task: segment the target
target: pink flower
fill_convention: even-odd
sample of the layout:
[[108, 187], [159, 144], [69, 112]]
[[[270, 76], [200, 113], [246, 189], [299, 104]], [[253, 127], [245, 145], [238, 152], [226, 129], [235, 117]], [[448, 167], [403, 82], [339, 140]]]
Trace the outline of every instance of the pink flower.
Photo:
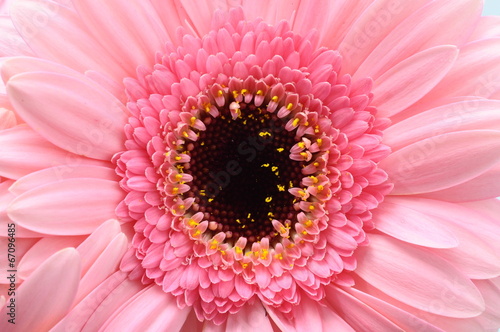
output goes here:
[[306, 331], [492, 331], [500, 328], [500, 203], [495, 197], [500, 196], [500, 71], [498, 17], [480, 17], [482, 4], [480, 0], [356, 1], [105, 1], [75, 0], [71, 1], [17, 0], [9, 9], [10, 16], [2, 18], [1, 71], [6, 93], [0, 95], [0, 213], [3, 253], [15, 248], [14, 256], [4, 255], [0, 330], [104, 331]]

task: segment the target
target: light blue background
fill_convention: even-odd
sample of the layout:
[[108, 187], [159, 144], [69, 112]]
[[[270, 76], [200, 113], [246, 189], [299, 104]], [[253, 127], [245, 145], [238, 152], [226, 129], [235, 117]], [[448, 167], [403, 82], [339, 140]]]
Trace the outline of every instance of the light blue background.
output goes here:
[[488, 15], [500, 15], [500, 0], [485, 0], [484, 3], [483, 15], [485, 16]]

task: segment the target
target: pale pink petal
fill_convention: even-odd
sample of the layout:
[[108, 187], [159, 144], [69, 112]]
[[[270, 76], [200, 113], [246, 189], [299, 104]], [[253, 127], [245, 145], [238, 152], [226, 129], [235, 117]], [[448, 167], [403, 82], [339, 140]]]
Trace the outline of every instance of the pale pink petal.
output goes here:
[[82, 236], [74, 236], [70, 237], [48, 237], [40, 239], [37, 243], [32, 246], [19, 261], [18, 270], [19, 277], [26, 280], [34, 270], [44, 262], [44, 261], [57, 252], [65, 248], [78, 246], [85, 238]]
[[[329, 1], [319, 1], [315, 2], [309, 1], [299, 1], [297, 9], [296, 9], [293, 21], [292, 30], [304, 36], [308, 34], [311, 30], [316, 29], [319, 33], [319, 37], [322, 38], [331, 30], [323, 29], [324, 26], [330, 23], [329, 20], [332, 16], [332, 12], [338, 5], [337, 3]], [[283, 6], [278, 7], [278, 12], [281, 12]], [[285, 6], [286, 9], [291, 6]]]
[[500, 37], [500, 16], [487, 16], [485, 17], [481, 17], [474, 31], [469, 38], [470, 41], [472, 41], [490, 38]]
[[111, 219], [103, 223], [78, 246], [77, 249], [80, 253], [82, 266], [82, 274], [85, 274], [90, 267], [91, 267], [113, 239], [119, 234], [121, 230], [118, 221], [113, 219]]
[[[74, 153], [98, 159], [109, 160], [113, 154], [123, 149], [124, 134], [123, 127], [126, 121], [124, 106], [112, 95], [80, 80], [64, 75], [48, 73], [33, 72], [14, 76], [7, 82], [7, 89], [14, 107], [20, 116], [43, 136], [51, 142], [58, 146]], [[40, 105], [40, 100], [44, 100], [43, 108]]]
[[[482, 9], [482, 4], [480, 0], [438, 0], [432, 2], [416, 11], [391, 31], [385, 39], [381, 41], [373, 51], [357, 69], [353, 79], [369, 76], [375, 79], [401, 61], [422, 50], [435, 46], [445, 44], [460, 45], [464, 40], [478, 18]], [[444, 25], [447, 29], [441, 29]]]
[[264, 0], [242, 0], [242, 7], [246, 18], [253, 19], [259, 18], [263, 18], [265, 22], [268, 22], [272, 24], [275, 24], [280, 21], [283, 20], [291, 21], [293, 18], [298, 6], [300, 5], [300, 2], [293, 2], [286, 0], [277, 0], [272, 2]]
[[210, 31], [211, 25], [212, 16], [214, 12], [218, 9], [223, 10], [227, 10], [228, 6], [226, 0], [216, 1], [201, 1], [195, 2], [187, 0], [179, 0], [180, 5], [185, 11], [189, 19], [188, 20], [189, 25], [193, 28], [197, 35], [201, 37], [205, 35]]
[[106, 163], [97, 160], [93, 160], [79, 156], [67, 151], [61, 149], [50, 143], [26, 125], [20, 125], [6, 130], [0, 131], [0, 176], [16, 179], [39, 170], [56, 165], [65, 165], [70, 167], [74, 165], [102, 165]]
[[418, 53], [404, 60], [390, 69], [375, 81], [373, 92], [374, 96], [373, 105], [377, 107], [380, 116], [389, 117], [411, 105], [420, 99], [436, 85], [442, 79], [452, 66], [458, 54], [458, 48], [449, 45], [447, 46], [438, 46]]
[[463, 47], [453, 67], [445, 77], [423, 100], [424, 101], [435, 99], [444, 96], [457, 96], [464, 95], [482, 97], [488, 98], [500, 89], [500, 81], [498, 77], [500, 74], [500, 63], [498, 60], [498, 55], [500, 51], [500, 38], [492, 38], [471, 43]]
[[[164, 26], [169, 39], [177, 44], [181, 42], [182, 38], [177, 34], [177, 29], [180, 27], [185, 25], [185, 22], [189, 20], [186, 10], [177, 0], [150, 0], [157, 13], [161, 14], [159, 16]], [[175, 13], [177, 15], [166, 15], [161, 13]]]
[[[404, 243], [386, 236], [370, 234], [370, 246], [358, 248], [358, 266], [355, 273], [372, 285], [392, 297], [415, 308], [448, 317], [464, 318], [478, 316], [484, 309], [484, 302], [480, 293], [471, 281], [452, 266], [444, 260], [431, 253], [412, 245]], [[428, 305], [434, 301], [445, 301], [445, 307], [433, 307]], [[443, 293], [450, 294], [443, 300]]]
[[[0, 258], [0, 263], [2, 267], [0, 270], [0, 287], [6, 285], [10, 286], [10, 280], [6, 278], [8, 277], [10, 273], [8, 267], [10, 263], [8, 254], [9, 244], [9, 238], [5, 237], [6, 234], [7, 236], [7, 230], [1, 238], [0, 236], [0, 249], [7, 254]], [[17, 237], [17, 234], [19, 227], [16, 226], [15, 257], [14, 267], [18, 267], [17, 263], [21, 261], [26, 253], [40, 240], [37, 238], [25, 238]], [[5, 292], [0, 292], [0, 295], [3, 294], [8, 297], [8, 286]], [[8, 230], [9, 228], [8, 224], [2, 225], [1, 226]], [[18, 283], [22, 281], [22, 278], [18, 276], [17, 281]]]
[[[31, 0], [22, 0], [15, 2], [11, 8], [10, 13], [15, 26], [29, 46], [39, 57], [55, 61], [81, 72], [91, 69], [98, 70], [108, 74], [119, 81], [125, 76], [124, 70], [119, 67], [119, 63], [87, 32], [76, 13], [64, 6], [49, 2], [43, 2]], [[40, 19], [43, 19], [43, 28], [40, 27]]]
[[82, 81], [99, 89], [103, 88], [115, 96], [121, 101], [124, 97], [124, 90], [121, 84], [122, 77], [120, 77], [118, 82], [113, 80], [103, 72], [98, 72], [90, 70], [85, 71], [84, 74], [59, 63], [39, 58], [18, 56], [18, 57], [9, 58], [3, 62], [1, 69], [2, 78], [6, 82], [12, 77], [18, 74], [29, 72], [38, 71], [63, 74]]
[[274, 332], [272, 327], [265, 309], [264, 309], [260, 303], [256, 303], [252, 305], [244, 305], [242, 309], [235, 314], [229, 316], [226, 325], [226, 332], [238, 331], [259, 332], [257, 331], [268, 332]]
[[285, 314], [271, 307], [267, 307], [267, 312], [273, 321], [281, 331], [328, 331], [335, 325], [335, 331], [344, 332], [353, 332], [354, 330], [344, 319], [340, 317], [338, 313], [310, 299], [307, 295], [303, 295], [300, 306], [294, 307], [292, 312], [288, 314]]
[[328, 30], [326, 31], [321, 44], [331, 49], [338, 49], [339, 44], [353, 26], [354, 28], [355, 23], [360, 16], [373, 2], [373, 0], [369, 0], [351, 1], [345, 0], [343, 1], [335, 1], [328, 26]]
[[116, 272], [98, 286], [83, 300], [72, 309], [51, 331], [54, 332], [79, 331], [92, 332], [97, 331], [112, 314], [132, 297], [144, 289], [144, 285], [138, 280], [134, 281], [128, 279], [125, 273], [121, 272]]
[[401, 331], [401, 328], [396, 325], [387, 318], [370, 307], [366, 304], [335, 286], [331, 286], [326, 289], [327, 295], [326, 300], [355, 331]]
[[95, 260], [90, 268], [85, 273], [81, 280], [75, 300], [77, 303], [87, 295], [114, 272], [118, 269], [120, 262], [128, 247], [127, 237], [122, 232], [114, 237], [108, 245]]
[[15, 28], [10, 17], [6, 16], [0, 16], [0, 31], [2, 31], [2, 37], [0, 40], [0, 56], [7, 56], [30, 55], [34, 54]]
[[[190, 311], [190, 308], [179, 309], [173, 296], [165, 293], [160, 286], [153, 284], [126, 303], [123, 307], [109, 318], [102, 328], [105, 331], [122, 331], [126, 330], [131, 331], [135, 330], [140, 331], [156, 331], [160, 330], [169, 331], [178, 331], [183, 325]], [[134, 317], [133, 321], [129, 317]]]
[[381, 299], [353, 288], [348, 288], [346, 291], [367, 305], [368, 305], [384, 316], [389, 318], [392, 322], [396, 323], [399, 327], [406, 331], [415, 331], [438, 332], [443, 332], [439, 328], [413, 314], [406, 311]]
[[475, 99], [453, 103], [433, 108], [410, 117], [387, 128], [384, 132], [384, 143], [390, 146], [393, 152], [412, 143], [431, 137], [450, 132], [469, 130], [485, 129], [500, 130], [500, 112], [496, 112], [500, 107], [500, 101]]
[[[487, 279], [500, 276], [500, 253], [494, 251], [494, 248], [486, 242], [484, 237], [477, 236], [476, 232], [472, 232], [455, 224], [447, 223], [446, 227], [450, 227], [459, 241], [458, 247], [442, 250], [432, 250], [435, 254], [447, 260], [470, 278], [475, 279]], [[435, 220], [439, 221], [439, 218]]]
[[475, 280], [474, 282], [476, 286], [481, 292], [485, 300], [486, 306], [486, 311], [479, 317], [477, 319], [482, 326], [486, 331], [493, 331], [500, 326], [500, 289], [492, 282], [488, 280]]
[[[396, 199], [402, 204], [410, 208], [439, 218], [435, 221], [444, 220], [449, 223], [454, 224], [466, 229], [472, 234], [480, 238], [492, 248], [496, 253], [500, 252], [500, 241], [497, 241], [497, 236], [500, 232], [500, 227], [498, 220], [500, 209], [498, 205], [498, 200], [482, 201], [475, 204], [455, 204], [436, 200], [413, 197], [409, 198], [400, 197]], [[500, 262], [494, 261], [490, 264], [497, 264]], [[481, 228], [476, 226], [481, 224]]]
[[[403, 3], [391, 0], [374, 0], [367, 9], [359, 14], [357, 19], [352, 25], [343, 39], [338, 48], [343, 57], [341, 73], [353, 73], [356, 69], [386, 36], [400, 23], [411, 14], [429, 2], [431, 0], [416, 0]], [[355, 1], [344, 1], [347, 3], [355, 3]]]
[[[16, 292], [16, 329], [19, 331], [44, 331], [49, 329], [65, 316], [69, 309], [77, 290], [80, 274], [80, 262], [79, 255], [76, 250], [72, 248], [68, 248], [58, 252], [52, 256], [41, 265], [31, 274], [30, 278], [21, 285]], [[5, 331], [11, 331], [11, 326], [5, 318], [0, 321], [0, 330]], [[6, 306], [0, 312], [2, 317], [6, 318]]]
[[100, 179], [84, 178], [86, 179], [69, 179], [37, 187], [16, 197], [9, 207], [7, 211], [10, 218], [24, 227], [38, 232], [56, 235], [72, 235], [89, 234], [105, 220], [115, 217], [114, 210], [123, 197], [123, 192], [116, 182]]
[[451, 230], [445, 226], [435, 222], [434, 218], [423, 212], [409, 208], [403, 204], [399, 204], [400, 200], [396, 197], [389, 196], [385, 200], [373, 213], [373, 222], [378, 230], [406, 242], [423, 246], [437, 248], [450, 248], [458, 246], [458, 241]]
[[418, 195], [418, 196], [423, 197], [451, 202], [461, 202], [476, 201], [499, 197], [500, 197], [500, 165], [496, 165], [496, 166], [473, 179], [444, 190]]
[[430, 192], [445, 189], [472, 179], [484, 172], [500, 161], [500, 154], [496, 153], [500, 150], [500, 131], [482, 130], [472, 130], [450, 133], [432, 137], [409, 145], [393, 153], [380, 163], [380, 167], [388, 173], [390, 181], [394, 183], [392, 194], [416, 194]]
[[20, 178], [9, 187], [9, 191], [16, 195], [20, 195], [25, 192], [45, 184], [72, 178], [88, 178], [103, 179], [113, 181], [113, 180], [117, 181], [117, 176], [115, 171], [108, 167], [85, 165], [73, 165], [71, 166], [65, 165], [48, 168], [34, 172]]
[[[125, 68], [129, 69], [128, 75], [133, 75], [135, 69], [138, 65], [153, 66], [155, 53], [162, 50], [168, 39], [165, 29], [151, 3], [137, 0], [126, 1], [112, 0], [104, 2], [95, 0], [90, 1], [74, 0], [73, 4], [85, 25], [99, 42], [111, 53], [116, 55], [116, 61]], [[164, 16], [171, 13], [163, 13]]]
[[17, 124], [17, 121], [14, 112], [5, 108], [0, 108], [0, 130], [7, 129], [13, 127]]

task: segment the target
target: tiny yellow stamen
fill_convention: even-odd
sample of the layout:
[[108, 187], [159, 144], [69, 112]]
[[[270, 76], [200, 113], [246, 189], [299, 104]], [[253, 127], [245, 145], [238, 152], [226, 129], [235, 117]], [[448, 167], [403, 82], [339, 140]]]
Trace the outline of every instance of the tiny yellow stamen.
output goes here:
[[265, 202], [269, 203], [270, 202], [272, 201], [272, 197], [270, 196], [268, 197], [266, 197]]
[[262, 164], [261, 167], [268, 167], [271, 165], [268, 163], [264, 163], [266, 164]]
[[261, 95], [263, 95], [263, 91], [261, 90], [259, 90], [255, 93], [260, 96]]
[[241, 248], [240, 247], [236, 247], [234, 248], [236, 253], [238, 254], [242, 254], [243, 252]]
[[269, 212], [268, 215], [270, 217], [274, 217], [274, 214], [271, 212]]
[[307, 220], [305, 224], [306, 227], [311, 227], [313, 224], [311, 220]]
[[324, 186], [322, 185], [318, 185], [317, 187], [318, 191], [320, 191], [324, 190]]
[[274, 96], [270, 99], [274, 102], [277, 102], [278, 100], [278, 96]]
[[176, 180], [179, 181], [182, 179], [182, 174], [176, 174], [175, 177]]
[[181, 160], [182, 158], [180, 156], [176, 156], [175, 159], [177, 161]]
[[242, 89], [241, 92], [242, 95], [246, 94], [248, 91], [247, 89]]
[[319, 180], [316, 178], [318, 177], [312, 176], [309, 177], [313, 180], [313, 183], [318, 183]]
[[300, 142], [296, 144], [300, 147], [298, 148], [304, 149], [305, 147], [305, 143], [304, 142]]
[[319, 147], [320, 146], [322, 145], [322, 139], [317, 139], [317, 143]]
[[292, 124], [293, 126], [297, 126], [299, 124], [300, 120], [301, 119], [295, 118]]
[[209, 198], [208, 201], [208, 202], [212, 202], [214, 199], [213, 198]]
[[314, 205], [311, 204], [309, 207], [309, 210], [314, 210], [315, 209]]
[[283, 152], [284, 150], [284, 148], [277, 148], [276, 150], [279, 152]]
[[223, 96], [223, 91], [221, 90], [220, 89], [217, 93], [219, 97]]
[[271, 133], [267, 132], [260, 132], [259, 135], [260, 136], [262, 137], [267, 136], [271, 136]]
[[279, 191], [285, 191], [285, 186], [281, 185], [277, 185]]
[[286, 108], [289, 110], [291, 110], [293, 108], [293, 104], [291, 103], [289, 103]]
[[190, 121], [192, 127], [195, 123], [197, 119], [197, 118], [193, 116], [193, 117], [190, 118]]
[[278, 170], [278, 166], [272, 166], [271, 170], [274, 172]]

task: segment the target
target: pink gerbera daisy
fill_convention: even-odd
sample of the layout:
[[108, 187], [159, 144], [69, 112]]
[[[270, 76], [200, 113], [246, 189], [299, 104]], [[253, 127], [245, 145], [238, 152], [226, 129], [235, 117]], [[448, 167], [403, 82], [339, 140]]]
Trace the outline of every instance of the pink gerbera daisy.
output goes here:
[[0, 217], [5, 264], [0, 286], [0, 330], [73, 331], [494, 331], [500, 327], [500, 187], [500, 17], [481, 17], [481, 0], [256, 1], [112, 0], [77, 0], [69, 1], [17, 0], [10, 6], [9, 15], [1, 18], [0, 64], [5, 93], [0, 94]]

